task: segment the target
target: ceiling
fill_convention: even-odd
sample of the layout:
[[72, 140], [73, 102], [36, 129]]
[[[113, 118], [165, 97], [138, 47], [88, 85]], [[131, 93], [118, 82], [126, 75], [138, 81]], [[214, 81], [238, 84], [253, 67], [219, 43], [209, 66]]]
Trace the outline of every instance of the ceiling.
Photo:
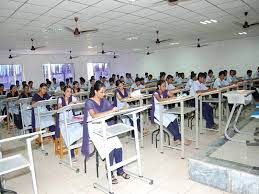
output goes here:
[[[148, 46], [153, 49], [191, 45], [195, 45], [197, 38], [200, 38], [202, 43], [212, 42], [237, 38], [241, 38], [259, 35], [259, 27], [255, 26], [246, 31], [232, 22], [239, 22], [243, 23], [245, 21], [244, 12], [249, 10], [248, 20], [250, 24], [259, 20], [259, 0], [184, 0], [176, 5], [170, 5], [166, 2], [156, 3], [161, 0], [136, 0], [134, 3], [129, 0], [1, 0], [0, 9], [0, 26], [1, 30], [0, 37], [0, 50], [8, 51], [9, 48], [17, 52], [27, 52], [31, 45], [30, 39], [34, 37], [36, 46], [40, 46], [44, 45], [47, 47], [37, 50], [41, 53], [45, 53], [66, 52], [70, 50], [74, 52], [95, 53], [100, 49], [102, 41], [105, 45], [105, 49], [112, 50], [119, 52], [132, 52], [133, 50], [144, 49]], [[91, 34], [84, 34], [79, 37], [75, 37], [72, 33], [65, 30], [65, 26], [75, 28], [74, 16], [79, 17], [78, 26], [80, 30], [98, 28], [99, 32]], [[178, 45], [160, 44], [159, 47], [154, 44], [156, 37], [155, 30], [160, 30], [160, 39], [173, 38], [172, 42], [181, 43]], [[219, 21], [216, 23], [204, 25], [200, 21], [208, 20], [213, 19]], [[247, 35], [237, 35], [237, 33], [247, 31]], [[137, 40], [126, 40], [130, 37], [137, 37]], [[94, 48], [87, 48], [91, 46]]]

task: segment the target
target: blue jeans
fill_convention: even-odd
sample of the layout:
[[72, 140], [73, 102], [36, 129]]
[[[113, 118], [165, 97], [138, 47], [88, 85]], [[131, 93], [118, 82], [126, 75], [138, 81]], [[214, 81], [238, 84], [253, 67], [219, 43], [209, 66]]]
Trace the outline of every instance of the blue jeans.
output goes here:
[[[110, 162], [110, 166], [112, 166], [115, 159], [115, 163], [118, 163], [122, 161], [122, 148], [117, 148], [119, 149], [115, 149], [110, 152], [109, 156]], [[122, 174], [124, 173], [123, 168], [124, 167], [121, 167], [117, 169], [117, 174]]]

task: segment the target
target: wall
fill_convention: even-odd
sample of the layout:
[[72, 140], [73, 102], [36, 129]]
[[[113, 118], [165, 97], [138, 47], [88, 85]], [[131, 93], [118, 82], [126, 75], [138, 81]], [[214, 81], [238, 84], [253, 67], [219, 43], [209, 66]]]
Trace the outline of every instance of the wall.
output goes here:
[[175, 48], [164, 50], [158, 51], [148, 56], [141, 54], [133, 54], [122, 56], [120, 58], [116, 65], [113, 66], [114, 71], [121, 73], [129, 72], [136, 73], [144, 74], [144, 72], [148, 72], [158, 76], [160, 71], [164, 71], [168, 73], [175, 74], [175, 71], [182, 72], [186, 73], [188, 75], [193, 70], [196, 72], [203, 71], [207, 71], [208, 69], [212, 69], [216, 72], [225, 69], [237, 69], [240, 76], [244, 75], [246, 70], [249, 69], [256, 70], [257, 66], [259, 66], [259, 37], [255, 37], [253, 38], [242, 39], [236, 40], [231, 40], [222, 42], [212, 43], [207, 47], [195, 48], [185, 47]]

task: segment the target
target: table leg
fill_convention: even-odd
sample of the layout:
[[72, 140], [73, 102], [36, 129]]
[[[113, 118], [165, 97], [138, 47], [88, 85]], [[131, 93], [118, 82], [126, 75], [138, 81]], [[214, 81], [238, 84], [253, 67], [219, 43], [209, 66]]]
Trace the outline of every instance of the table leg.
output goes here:
[[163, 123], [163, 105], [158, 105], [160, 106], [159, 109], [159, 115], [160, 119], [159, 117], [160, 125], [160, 152], [163, 153], [164, 142], [164, 138]]
[[[143, 130], [144, 126], [143, 121], [143, 110], [140, 114], [140, 140], [141, 148], [145, 147], [144, 146], [144, 134]], [[140, 107], [143, 106], [143, 100], [144, 99], [140, 100]], [[137, 135], [136, 133], [135, 135]]]
[[195, 137], [196, 141], [195, 148], [198, 149], [199, 147], [199, 121], [198, 114], [199, 114], [198, 110], [199, 104], [198, 105], [199, 101], [197, 96], [195, 99], [195, 118], [196, 132], [195, 130], [196, 136], [195, 134], [196, 139]]
[[200, 103], [200, 133], [204, 132], [203, 131], [203, 121], [202, 108], [202, 96], [199, 97]]
[[219, 122], [218, 126], [220, 134], [223, 134], [221, 126], [222, 120], [222, 102], [221, 104], [222, 100], [221, 101], [222, 97], [222, 94], [223, 93], [219, 92], [218, 97], [219, 102], [218, 100], [219, 108]]
[[185, 157], [185, 152], [184, 148], [185, 150], [184, 146], [185, 147], [184, 145], [185, 141], [184, 143], [185, 139], [184, 130], [184, 102], [182, 101], [180, 102], [181, 112], [181, 158], [184, 159]]

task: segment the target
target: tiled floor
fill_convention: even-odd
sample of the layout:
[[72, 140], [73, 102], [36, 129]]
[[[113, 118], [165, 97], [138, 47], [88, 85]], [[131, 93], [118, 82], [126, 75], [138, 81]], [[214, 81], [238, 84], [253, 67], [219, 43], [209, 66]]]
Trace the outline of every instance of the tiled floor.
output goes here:
[[[186, 159], [180, 159], [180, 152], [178, 151], [165, 148], [163, 155], [151, 143], [151, 139], [150, 135], [145, 137], [144, 147], [141, 151], [142, 164], [144, 176], [154, 179], [154, 184], [150, 185], [139, 180], [132, 178], [129, 180], [123, 180], [119, 178], [119, 184], [114, 186], [115, 193], [128, 194], [156, 194], [160, 193], [167, 194], [202, 194], [206, 193], [215, 194], [223, 194], [224, 192], [189, 180], [188, 173], [188, 163], [187, 158], [198, 153], [198, 150], [194, 149], [194, 144], [186, 148]], [[54, 155], [53, 144], [49, 143], [46, 147], [50, 155], [45, 156], [38, 150], [34, 148], [34, 158], [39, 191], [40, 194], [97, 194], [103, 193], [93, 188], [93, 183], [97, 182], [106, 184], [104, 170], [104, 165], [101, 161], [100, 174], [100, 178], [96, 179], [95, 166], [95, 158], [91, 158], [87, 164], [87, 174], [84, 174], [83, 169], [83, 160], [82, 156], [78, 156], [78, 161], [75, 165], [79, 167], [80, 171], [78, 174], [66, 167], [59, 164], [59, 159]], [[17, 191], [20, 194], [32, 194], [32, 187], [30, 173], [22, 171], [17, 174], [9, 174], [7, 182], [7, 188]], [[219, 136], [216, 132], [207, 132], [201, 135], [200, 149], [206, 149], [206, 146]], [[5, 154], [17, 151], [26, 153], [25, 150], [25, 144], [22, 142], [16, 142], [18, 143], [5, 145], [3, 148]], [[124, 139], [122, 139], [125, 154], [124, 157], [128, 156], [135, 151], [133, 142], [126, 144]], [[129, 170], [136, 171], [135, 163], [125, 168]]]

